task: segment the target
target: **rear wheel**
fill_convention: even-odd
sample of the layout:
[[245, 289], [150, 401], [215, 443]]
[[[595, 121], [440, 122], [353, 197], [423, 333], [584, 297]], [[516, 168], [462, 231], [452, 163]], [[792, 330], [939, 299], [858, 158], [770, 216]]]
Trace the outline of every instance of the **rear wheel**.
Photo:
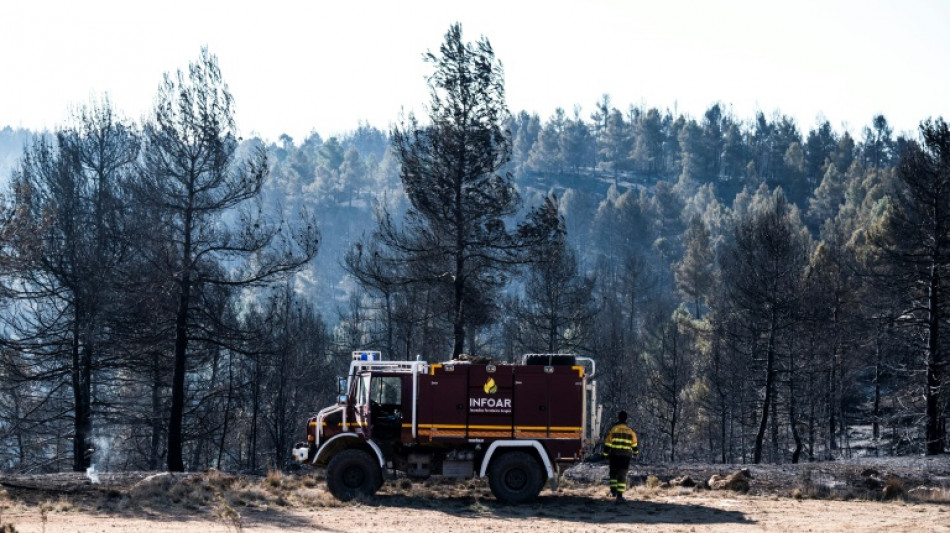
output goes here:
[[382, 486], [382, 474], [379, 466], [372, 455], [362, 450], [354, 449], [348, 449], [336, 454], [330, 461], [327, 468], [327, 481], [330, 492], [338, 499], [342, 501], [347, 501], [357, 498], [369, 498]]
[[521, 503], [535, 499], [543, 486], [545, 476], [537, 459], [529, 453], [518, 451], [503, 454], [494, 460], [489, 468], [489, 485], [492, 492], [499, 501], [510, 503]]

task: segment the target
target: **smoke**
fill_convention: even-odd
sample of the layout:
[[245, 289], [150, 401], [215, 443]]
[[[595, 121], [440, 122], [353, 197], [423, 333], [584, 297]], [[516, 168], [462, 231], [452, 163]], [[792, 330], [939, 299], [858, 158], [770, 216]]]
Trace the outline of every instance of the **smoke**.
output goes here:
[[112, 443], [112, 438], [101, 435], [97, 435], [92, 437], [93, 448], [91, 451], [91, 465], [86, 471], [86, 475], [92, 484], [100, 484], [100, 474], [108, 472], [111, 466], [113, 448]]
[[91, 465], [90, 467], [86, 469], [86, 475], [89, 480], [94, 484], [99, 484], [100, 482], [99, 476], [96, 470], [95, 465]]

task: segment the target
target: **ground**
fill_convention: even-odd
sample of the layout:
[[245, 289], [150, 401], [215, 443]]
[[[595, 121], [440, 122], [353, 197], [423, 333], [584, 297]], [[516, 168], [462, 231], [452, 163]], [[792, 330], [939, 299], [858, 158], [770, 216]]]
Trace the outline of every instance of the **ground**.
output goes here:
[[[396, 533], [423, 532], [530, 532], [563, 533], [604, 531], [713, 532], [777, 531], [804, 532], [950, 532], [950, 457], [921, 462], [837, 464], [750, 468], [751, 487], [748, 493], [669, 485], [673, 472], [700, 480], [710, 472], [727, 474], [728, 466], [634, 465], [628, 502], [612, 502], [601, 482], [603, 465], [588, 465], [570, 472], [556, 493], [545, 489], [537, 501], [526, 505], [501, 505], [491, 495], [484, 480], [410, 482], [405, 478], [387, 481], [379, 493], [368, 501], [341, 503], [329, 496], [321, 479], [311, 473], [292, 475], [272, 473], [266, 477], [234, 476], [215, 472], [179, 475], [148, 473], [102, 474], [97, 485], [77, 473], [36, 476], [0, 475], [0, 523], [20, 533], [43, 532], [194, 532], [199, 533], [303, 531]], [[885, 484], [896, 488], [892, 499], [885, 500], [869, 478], [886, 479]]]

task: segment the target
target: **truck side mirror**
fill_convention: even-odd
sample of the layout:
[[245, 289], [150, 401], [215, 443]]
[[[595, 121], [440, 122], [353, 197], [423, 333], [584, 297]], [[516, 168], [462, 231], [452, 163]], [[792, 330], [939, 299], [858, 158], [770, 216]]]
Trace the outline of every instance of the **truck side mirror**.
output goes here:
[[345, 403], [346, 399], [346, 391], [347, 379], [341, 376], [338, 380], [338, 403]]

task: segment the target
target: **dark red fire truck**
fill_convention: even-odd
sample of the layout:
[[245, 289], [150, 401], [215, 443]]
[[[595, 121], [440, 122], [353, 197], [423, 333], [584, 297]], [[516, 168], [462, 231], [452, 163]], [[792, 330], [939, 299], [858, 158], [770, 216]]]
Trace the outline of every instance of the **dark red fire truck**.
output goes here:
[[460, 478], [487, 476], [492, 493], [501, 501], [516, 503], [535, 499], [547, 480], [554, 490], [561, 471], [584, 455], [599, 432], [599, 411], [596, 407], [595, 366], [593, 359], [571, 355], [529, 354], [518, 364], [453, 360], [442, 363], [382, 361], [378, 352], [354, 352], [348, 378], [341, 378], [338, 404], [321, 410], [307, 422], [307, 442], [298, 444], [293, 451], [296, 461], [326, 468], [330, 493], [342, 500], [372, 496], [382, 484], [384, 476], [402, 472], [412, 479], [425, 479], [432, 475]]

